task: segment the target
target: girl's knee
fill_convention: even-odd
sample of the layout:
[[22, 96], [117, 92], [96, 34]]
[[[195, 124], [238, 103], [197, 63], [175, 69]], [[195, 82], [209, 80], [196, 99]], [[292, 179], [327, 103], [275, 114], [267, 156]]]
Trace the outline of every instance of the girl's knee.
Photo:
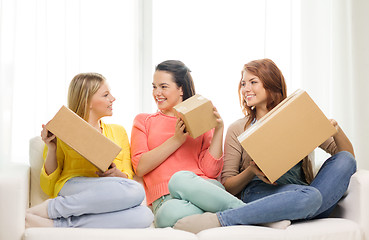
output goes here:
[[119, 182], [117, 182], [116, 188], [113, 188], [112, 191], [115, 191], [115, 194], [111, 194], [117, 198], [116, 201], [118, 201], [122, 203], [129, 202], [129, 206], [136, 206], [141, 204], [145, 197], [145, 191], [142, 185], [139, 183], [133, 180], [127, 179], [123, 179]]
[[170, 227], [174, 226], [175, 223], [180, 219], [186, 216], [203, 213], [203, 211], [190, 203], [186, 201], [182, 200], [175, 199], [171, 199], [171, 200], [166, 201], [157, 211], [155, 215], [155, 226], [159, 228]]
[[299, 198], [299, 202], [297, 203], [300, 207], [300, 210], [297, 210], [302, 212], [304, 216], [302, 217], [307, 218], [312, 217], [320, 208], [322, 206], [323, 200], [322, 196], [319, 190], [313, 187], [306, 187], [302, 189], [301, 190], [301, 194], [302, 192], [303, 196]]
[[156, 213], [154, 218], [155, 226], [159, 228], [170, 227], [172, 227], [179, 218], [179, 213], [180, 212], [176, 211], [176, 207], [175, 200], [168, 200], [158, 209]]
[[172, 175], [172, 176], [168, 184], [168, 187], [170, 192], [183, 186], [185, 186], [193, 179], [198, 177], [196, 174], [190, 171], [179, 171]]
[[344, 151], [342, 153], [344, 156], [345, 162], [347, 166], [345, 167], [350, 170], [351, 170], [352, 174], [355, 172], [356, 172], [357, 166], [357, 165], [356, 161], [354, 157], [350, 152]]
[[122, 181], [120, 183], [121, 188], [122, 188], [138, 195], [145, 195], [145, 192], [143, 186], [138, 182], [134, 180], [128, 179], [122, 179]]
[[136, 207], [137, 212], [137, 216], [140, 216], [139, 226], [137, 227], [142, 228], [146, 228], [150, 226], [153, 222], [154, 220], [154, 216], [152, 212], [148, 207], [144, 206], [140, 206]]
[[190, 171], [179, 171], [175, 173], [174, 173], [171, 178], [169, 182], [169, 184], [174, 185], [180, 185], [182, 183], [186, 182], [190, 179], [191, 179], [198, 176], [197, 175]]
[[145, 191], [143, 186], [139, 183], [133, 180], [131, 180], [132, 183], [131, 190], [134, 195], [143, 200], [145, 197]]
[[356, 161], [354, 157], [350, 152], [346, 151], [342, 151], [333, 156], [335, 160], [337, 163], [337, 171], [341, 171], [342, 173], [346, 173], [350, 175], [354, 174], [356, 172], [357, 166], [357, 165]]

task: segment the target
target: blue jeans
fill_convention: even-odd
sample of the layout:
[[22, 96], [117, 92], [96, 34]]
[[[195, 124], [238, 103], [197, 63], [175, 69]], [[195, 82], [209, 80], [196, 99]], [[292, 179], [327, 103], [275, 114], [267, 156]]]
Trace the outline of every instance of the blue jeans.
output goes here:
[[356, 171], [356, 162], [351, 153], [343, 151], [336, 154], [327, 159], [310, 186], [292, 184], [280, 185], [273, 185], [267, 184], [261, 181], [254, 181], [247, 185], [242, 194], [241, 198], [247, 205], [236, 209], [232, 209], [217, 213], [218, 218], [222, 226], [259, 224], [284, 220], [298, 220], [328, 217], [331, 212], [346, 191], [351, 177]]
[[74, 227], [97, 228], [142, 228], [149, 227], [153, 220], [153, 215], [151, 211], [148, 207], [140, 205], [145, 197], [145, 193], [143, 187], [138, 182], [129, 179], [114, 177], [76, 177], [67, 181], [59, 193], [58, 197], [51, 199], [48, 205], [48, 215], [54, 222], [54, 227]]
[[179, 171], [172, 176], [168, 184], [170, 195], [165, 195], [153, 202], [153, 211], [155, 215], [155, 226], [160, 228], [167, 227], [171, 227], [180, 219], [184, 217], [205, 212], [215, 212], [233, 208], [237, 208], [246, 204], [225, 190], [221, 183], [214, 179], [204, 179], [189, 171]]

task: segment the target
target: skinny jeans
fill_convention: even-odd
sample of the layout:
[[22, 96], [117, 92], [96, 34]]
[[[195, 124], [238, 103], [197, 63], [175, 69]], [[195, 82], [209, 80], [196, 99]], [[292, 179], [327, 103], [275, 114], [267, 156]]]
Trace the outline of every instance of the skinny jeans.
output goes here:
[[228, 209], [237, 208], [246, 205], [241, 200], [226, 191], [220, 182], [214, 179], [205, 179], [196, 175], [195, 173], [188, 171], [179, 171], [172, 176], [168, 184], [170, 194], [164, 196], [154, 201], [152, 205], [155, 216], [155, 226], [160, 228], [171, 227], [180, 219], [184, 217], [196, 214], [200, 214], [206, 212], [213, 212], [222, 211]]
[[346, 151], [342, 151], [332, 156], [325, 161], [315, 178], [309, 186], [293, 184], [277, 185], [267, 184], [261, 181], [256, 180], [248, 184], [241, 194], [241, 199], [246, 205], [236, 209], [232, 209], [216, 212], [218, 219], [222, 226], [261, 224], [283, 220], [302, 220], [328, 217], [338, 202], [347, 190], [351, 177], [356, 171], [356, 162], [352, 154]]

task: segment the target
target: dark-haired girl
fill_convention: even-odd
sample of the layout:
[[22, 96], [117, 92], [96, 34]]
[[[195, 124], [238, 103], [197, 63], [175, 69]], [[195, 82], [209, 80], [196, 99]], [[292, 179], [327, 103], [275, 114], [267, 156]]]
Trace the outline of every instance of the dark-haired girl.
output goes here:
[[215, 128], [194, 139], [184, 131], [185, 127], [184, 122], [178, 118], [173, 107], [195, 94], [195, 90], [190, 71], [182, 62], [173, 60], [161, 62], [157, 67], [153, 77], [153, 97], [159, 110], [152, 114], [139, 114], [135, 118], [131, 135], [131, 147], [132, 163], [137, 175], [143, 177], [148, 205], [152, 205], [152, 209], [154, 213], [156, 227], [171, 227], [180, 219], [186, 216], [203, 213], [207, 211], [215, 212], [245, 205], [242, 201], [225, 191], [222, 186], [216, 179], [221, 172], [223, 165], [223, 153], [222, 149], [223, 135], [223, 122], [215, 107], [214, 114], [217, 118], [218, 124]]

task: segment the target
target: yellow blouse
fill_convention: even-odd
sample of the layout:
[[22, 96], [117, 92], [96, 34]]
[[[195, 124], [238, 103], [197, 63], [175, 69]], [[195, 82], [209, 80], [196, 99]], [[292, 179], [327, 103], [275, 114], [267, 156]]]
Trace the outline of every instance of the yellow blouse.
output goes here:
[[[59, 139], [57, 139], [57, 148], [56, 152], [58, 165], [57, 169], [49, 175], [46, 174], [44, 166], [43, 166], [40, 177], [40, 185], [44, 192], [51, 197], [56, 197], [66, 181], [74, 177], [99, 177], [96, 173], [98, 170], [96, 167], [65, 143]], [[128, 137], [124, 127], [114, 124], [106, 124], [101, 121], [102, 134], [114, 142], [123, 149], [121, 151], [117, 156], [113, 162], [115, 163], [117, 168], [127, 175], [129, 179], [132, 179], [134, 174], [132, 168], [130, 152], [130, 147]], [[47, 153], [47, 147], [45, 146], [43, 155], [45, 160]]]

